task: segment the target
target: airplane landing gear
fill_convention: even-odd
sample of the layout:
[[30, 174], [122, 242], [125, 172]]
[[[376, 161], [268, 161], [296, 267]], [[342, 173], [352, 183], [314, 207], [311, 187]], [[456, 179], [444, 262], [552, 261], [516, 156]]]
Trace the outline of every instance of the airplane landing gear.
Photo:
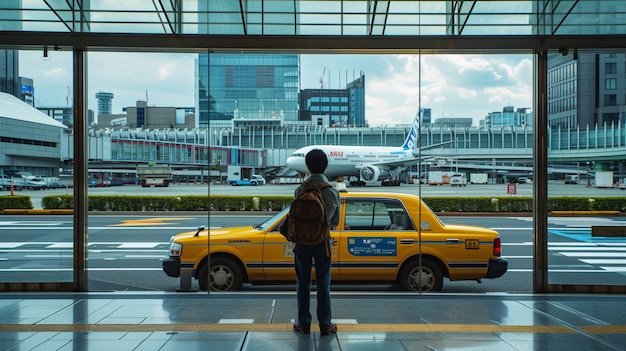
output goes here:
[[383, 186], [400, 186], [400, 181], [398, 180], [394, 180], [388, 179], [381, 182], [382, 187]]

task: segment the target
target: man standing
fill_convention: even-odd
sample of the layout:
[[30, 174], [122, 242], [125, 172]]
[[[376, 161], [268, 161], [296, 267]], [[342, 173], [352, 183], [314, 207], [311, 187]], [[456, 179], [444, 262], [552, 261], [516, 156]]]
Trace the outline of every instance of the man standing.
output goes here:
[[[331, 322], [330, 280], [331, 257], [330, 244], [329, 240], [325, 240], [318, 244], [312, 245], [296, 244], [294, 251], [297, 282], [297, 296], [298, 318], [293, 327], [294, 331], [306, 334], [310, 333], [310, 328], [312, 319], [310, 311], [310, 301], [312, 262], [315, 261], [317, 296], [317, 315], [321, 336], [337, 332], [337, 326]], [[305, 162], [310, 174], [305, 181], [308, 186], [316, 187], [329, 182], [324, 173], [328, 164], [328, 159], [325, 153], [319, 149], [312, 149], [305, 157]], [[340, 201], [338, 191], [332, 187], [325, 187], [322, 191], [328, 228], [333, 229], [339, 224], [339, 209]], [[302, 189], [301, 185], [295, 191], [296, 198]]]

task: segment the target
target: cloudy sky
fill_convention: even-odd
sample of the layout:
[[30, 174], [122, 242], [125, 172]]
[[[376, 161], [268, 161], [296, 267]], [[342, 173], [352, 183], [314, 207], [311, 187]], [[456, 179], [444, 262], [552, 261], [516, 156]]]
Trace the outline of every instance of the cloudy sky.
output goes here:
[[[432, 119], [444, 117], [472, 117], [476, 123], [490, 112], [501, 111], [504, 106], [532, 107], [532, 59], [529, 55], [409, 55], [303, 55], [301, 61], [302, 89], [315, 89], [320, 87], [320, 79], [324, 71], [324, 88], [345, 88], [346, 78], [350, 81], [362, 71], [366, 80], [366, 120], [373, 125], [410, 123], [417, 112], [419, 105], [432, 109]], [[88, 98], [89, 108], [96, 110], [95, 94], [100, 91], [114, 92], [113, 113], [121, 113], [123, 107], [134, 106], [137, 100], [148, 100], [149, 105], [183, 107], [194, 106], [194, 60], [196, 55], [186, 54], [115, 53], [89, 53]], [[50, 50], [48, 59], [42, 58], [42, 51], [20, 52], [20, 75], [34, 80], [36, 105], [68, 106], [68, 89], [72, 90], [71, 53]]]

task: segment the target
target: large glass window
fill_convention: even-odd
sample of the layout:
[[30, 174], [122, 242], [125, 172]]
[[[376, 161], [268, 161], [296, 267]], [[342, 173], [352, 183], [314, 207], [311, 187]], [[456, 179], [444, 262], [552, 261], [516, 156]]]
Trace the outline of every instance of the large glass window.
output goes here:
[[[0, 185], [4, 213], [0, 227], [0, 283], [38, 282], [51, 289], [63, 289], [73, 282], [74, 249], [73, 221], [70, 197], [73, 191], [74, 117], [72, 113], [73, 96], [72, 73], [72, 56], [65, 52], [20, 51], [2, 49], [0, 53], [0, 67], [13, 69], [0, 69], [0, 81], [15, 83], [21, 88], [17, 90], [5, 84], [0, 84]], [[58, 194], [58, 203], [63, 203], [66, 210], [47, 216], [37, 216], [37, 211], [45, 206], [44, 197], [50, 194]]]
[[[578, 51], [577, 56], [556, 54], [548, 55], [548, 75], [565, 61], [577, 61], [576, 77], [581, 83], [577, 94], [576, 119], [572, 128], [563, 132], [569, 136], [566, 140], [558, 136], [554, 127], [550, 131], [550, 147], [548, 151], [549, 166], [553, 171], [548, 173], [548, 190], [550, 215], [548, 221], [548, 283], [563, 291], [569, 291], [573, 285], [590, 289], [604, 285], [625, 286], [626, 282], [624, 275], [625, 264], [621, 253], [626, 240], [622, 233], [623, 223], [620, 216], [626, 173], [620, 159], [624, 152], [623, 140], [626, 133], [621, 114], [611, 108], [623, 106], [624, 101], [618, 101], [617, 96], [625, 96], [624, 87], [616, 86], [616, 79], [605, 75], [616, 73], [616, 67], [624, 67], [625, 54], [617, 52]], [[602, 106], [597, 105], [594, 91], [584, 86], [603, 85], [606, 90], [613, 90], [617, 94], [603, 94]], [[605, 70], [596, 70], [604, 58], [618, 61], [604, 64]], [[559, 116], [551, 110], [547, 117], [549, 122]], [[556, 143], [554, 139], [560, 139], [566, 143]]]
[[[283, 112], [221, 120], [217, 114], [210, 129], [202, 125], [197, 95], [217, 96], [214, 111], [220, 111], [221, 103], [241, 104], [264, 111], [265, 107], [293, 106], [294, 90], [286, 95], [283, 85], [268, 88], [268, 60], [255, 54], [254, 58], [266, 64], [257, 67], [252, 86], [265, 92], [251, 99], [251, 89], [235, 90], [226, 95], [225, 76], [203, 77], [198, 72], [212, 73], [209, 57], [206, 70], [200, 69], [200, 54], [142, 54], [89, 52], [87, 134], [88, 181], [90, 197], [89, 236], [89, 289], [173, 290], [178, 282], [164, 276], [161, 265], [171, 234], [193, 228], [207, 217], [186, 218], [153, 212], [160, 205], [148, 204], [140, 213], [111, 218], [97, 215], [112, 210], [104, 199], [110, 196], [129, 196], [129, 204], [142, 197], [179, 196], [209, 193], [208, 183], [213, 182], [216, 190], [232, 196], [236, 188], [224, 184], [232, 167], [246, 169], [244, 179], [259, 174], [276, 183], [284, 182], [284, 195], [289, 196], [302, 178], [278, 175], [291, 151], [307, 145], [399, 147], [408, 140], [415, 118], [420, 126], [419, 147], [408, 156], [414, 161], [401, 172], [367, 154], [367, 173], [354, 166], [344, 175], [354, 181], [371, 175], [369, 189], [391, 179], [400, 181], [400, 187], [386, 187], [381, 191], [418, 193], [426, 200], [439, 196], [469, 197], [487, 194], [496, 199], [501, 194], [520, 201], [533, 195], [534, 178], [532, 153], [533, 125], [530, 55], [359, 55], [363, 75], [341, 80], [322, 76], [328, 96], [295, 104], [297, 119], [291, 120]], [[626, 93], [596, 69], [604, 55], [580, 50], [576, 55], [550, 54], [548, 65], [549, 88], [548, 141], [548, 189], [550, 212], [548, 238], [549, 283], [556, 285], [624, 285], [620, 247], [625, 242], [620, 235], [620, 203], [626, 182], [626, 168], [618, 158], [624, 153], [623, 119], [619, 107]], [[74, 164], [74, 124], [71, 76], [72, 57], [62, 50], [42, 59], [40, 52], [20, 52], [21, 97], [3, 93], [3, 104], [16, 109], [3, 109], [1, 137], [2, 185], [10, 201], [27, 194], [35, 209], [57, 206], [71, 207]], [[28, 217], [16, 213], [1, 229], [5, 238], [0, 243], [8, 259], [0, 261], [0, 278], [5, 282], [41, 281], [58, 284], [72, 283], [74, 263], [72, 210], [54, 216]], [[510, 269], [504, 276], [479, 287], [471, 282], [444, 285], [452, 291], [501, 291], [512, 284], [519, 290], [531, 291], [533, 234], [530, 217], [514, 216], [499, 226], [504, 257], [509, 259]], [[351, 55], [303, 55], [296, 61], [301, 73], [298, 86], [319, 92], [319, 72], [340, 62], [356, 62]], [[475, 220], [441, 214], [443, 223], [496, 227], [496, 216]], [[597, 106], [595, 89], [603, 83], [617, 94], [604, 94], [604, 106]], [[247, 54], [229, 57], [229, 71], [238, 72], [237, 64], [249, 65]], [[317, 115], [312, 101], [336, 113], [326, 116]], [[37, 224], [26, 235], [22, 229], [36, 220]], [[467, 182], [451, 191], [453, 179]], [[367, 74], [369, 86], [357, 86]], [[244, 190], [251, 193], [267, 189], [250, 187]], [[200, 82], [215, 82], [215, 86], [200, 87]], [[238, 85], [252, 82], [241, 76]], [[239, 224], [220, 218], [226, 226]], [[132, 71], [148, 62], [156, 64]], [[577, 90], [579, 77], [586, 79]], [[176, 219], [177, 225], [163, 225]], [[124, 80], [133, 71], [132, 79]]]

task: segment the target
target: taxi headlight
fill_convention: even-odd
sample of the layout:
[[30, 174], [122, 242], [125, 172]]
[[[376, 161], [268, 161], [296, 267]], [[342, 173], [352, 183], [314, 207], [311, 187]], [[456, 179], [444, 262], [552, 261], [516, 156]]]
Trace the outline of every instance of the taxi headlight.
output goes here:
[[175, 256], [177, 257], [181, 255], [182, 251], [182, 243], [176, 242], [172, 240], [170, 243], [170, 247], [169, 254], [171, 256]]

